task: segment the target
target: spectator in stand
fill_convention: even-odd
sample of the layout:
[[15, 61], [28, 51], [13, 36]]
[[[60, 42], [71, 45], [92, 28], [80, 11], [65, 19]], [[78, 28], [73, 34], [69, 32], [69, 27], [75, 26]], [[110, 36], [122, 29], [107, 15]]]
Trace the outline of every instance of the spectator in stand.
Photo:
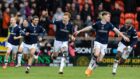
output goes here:
[[[91, 26], [93, 23], [90, 15], [88, 15], [86, 20], [84, 24], [84, 27], [89, 26]], [[89, 37], [90, 33], [91, 32], [86, 32], [84, 36], [87, 37]]]
[[6, 8], [3, 14], [3, 18], [2, 29], [2, 35], [3, 37], [7, 37], [8, 35], [8, 28], [10, 21], [10, 9], [8, 8]]
[[81, 18], [79, 14], [77, 16], [76, 14], [76, 19], [74, 21], [73, 19], [74, 31], [76, 31], [83, 28], [83, 21], [82, 23]]
[[98, 17], [101, 11], [102, 12], [104, 10], [103, 5], [103, 3], [99, 3], [98, 7], [99, 8], [95, 9], [95, 16], [94, 16], [96, 21], [100, 20], [99, 19], [99, 17]]
[[69, 3], [67, 3], [65, 8], [65, 12], [67, 12], [72, 13], [71, 4]]
[[137, 20], [139, 23], [139, 31], [140, 29], [140, 6], [138, 7], [137, 8]]
[[17, 10], [14, 5], [14, 3], [11, 3], [10, 6], [10, 14], [13, 16], [15, 16], [17, 12]]
[[79, 6], [78, 0], [73, 0], [72, 7], [74, 3], [75, 4], [75, 8], [79, 15], [80, 8], [80, 4]]
[[2, 4], [0, 2], [0, 37], [2, 34], [1, 35], [2, 31], [1, 27], [2, 29], [2, 17], [3, 19], [2, 13], [3, 15], [2, 10]]
[[88, 15], [86, 21], [85, 20], [84, 26], [91, 26], [93, 23], [90, 15]]
[[130, 14], [130, 12], [135, 13], [136, 7], [136, 0], [124, 0], [125, 8], [125, 12], [129, 12]]
[[25, 7], [25, 11], [26, 17], [31, 16], [31, 8], [29, 7], [29, 3], [27, 1], [24, 3]]
[[44, 26], [44, 28], [48, 34], [49, 30], [49, 24], [48, 20], [49, 20], [48, 10], [43, 10], [41, 14], [40, 19], [39, 26], [40, 24], [43, 28]]
[[56, 13], [54, 15], [52, 21], [53, 19], [53, 23], [54, 21], [58, 21], [62, 20], [64, 13], [62, 12], [62, 8], [60, 7], [58, 7]]
[[91, 15], [91, 8], [90, 8], [88, 3], [86, 3], [83, 8], [81, 12], [81, 18], [83, 21], [84, 23], [88, 15], [92, 16]]
[[25, 5], [22, 3], [20, 3], [19, 6], [20, 7], [19, 12], [20, 12], [22, 17], [25, 19], [26, 18], [25, 13]]
[[39, 15], [39, 11], [36, 3], [34, 1], [31, 6], [32, 10], [30, 11], [34, 10], [33, 16], [34, 15]]
[[52, 6], [51, 7], [53, 11], [54, 13], [58, 7], [61, 7], [60, 4], [61, 3], [60, 0], [49, 0], [52, 1]]
[[76, 6], [73, 2], [71, 5], [71, 20], [74, 20], [75, 19], [77, 14], [78, 14], [78, 9], [77, 11]]
[[113, 9], [111, 12], [112, 16], [111, 14], [112, 18], [111, 16], [111, 21], [116, 28], [119, 28], [120, 20], [120, 13], [121, 15], [120, 7], [118, 3], [115, 3], [114, 11]]
[[103, 6], [105, 10], [110, 12], [111, 10], [111, 5], [113, 0], [103, 0]]

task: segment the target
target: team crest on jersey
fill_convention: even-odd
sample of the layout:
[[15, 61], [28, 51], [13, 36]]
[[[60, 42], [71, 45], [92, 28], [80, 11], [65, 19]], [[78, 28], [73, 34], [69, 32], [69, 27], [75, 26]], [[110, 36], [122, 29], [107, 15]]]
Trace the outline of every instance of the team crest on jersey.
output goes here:
[[101, 29], [104, 29], [104, 26], [102, 26]]

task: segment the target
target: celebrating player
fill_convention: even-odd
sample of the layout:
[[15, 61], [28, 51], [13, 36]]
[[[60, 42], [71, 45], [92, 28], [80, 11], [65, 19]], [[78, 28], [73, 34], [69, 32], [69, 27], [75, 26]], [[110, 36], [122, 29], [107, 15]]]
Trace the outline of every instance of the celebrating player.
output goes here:
[[101, 20], [96, 22], [96, 23], [91, 26], [86, 27], [74, 33], [76, 34], [76, 35], [80, 33], [80, 32], [84, 32], [92, 29], [95, 29], [96, 33], [96, 38], [94, 42], [94, 46], [93, 53], [91, 60], [88, 67], [85, 72], [86, 75], [89, 76], [92, 74], [92, 70], [96, 68], [97, 64], [97, 63], [101, 62], [105, 54], [106, 49], [107, 51], [108, 36], [109, 38], [108, 34], [110, 30], [113, 30], [114, 31], [122, 37], [124, 37], [122, 38], [126, 41], [130, 41], [128, 40], [130, 39], [125, 36], [116, 28], [110, 23], [110, 19], [111, 15], [109, 12], [105, 11], [103, 11], [100, 15]]
[[69, 21], [71, 16], [70, 13], [66, 12], [65, 11], [63, 18], [63, 20], [61, 21], [55, 21], [54, 23], [56, 26], [56, 33], [54, 43], [54, 51], [52, 55], [52, 57], [56, 57], [55, 58], [59, 55], [57, 54], [62, 54], [62, 56], [59, 70], [59, 74], [63, 74], [63, 69], [65, 65], [66, 57], [68, 54], [68, 41], [70, 37], [73, 41], [75, 39], [72, 34], [73, 30], [72, 28], [74, 27], [72, 25]]
[[[23, 45], [23, 43], [21, 43], [21, 45], [19, 46], [19, 49], [18, 49], [18, 55], [17, 55], [17, 64], [16, 67], [20, 67], [21, 66], [22, 53], [21, 52], [23, 52], [24, 55], [24, 59], [27, 59], [27, 53], [29, 52], [27, 48], [23, 48], [22, 44]], [[29, 32], [26, 32], [26, 29], [29, 25], [28, 21], [26, 19], [23, 20], [23, 23], [21, 24], [21, 28], [22, 28], [21, 34], [23, 34], [24, 36], [23, 36], [23, 42], [24, 40], [28, 39], [28, 34], [29, 34]], [[26, 35], [25, 32], [26, 32]], [[25, 35], [24, 34], [25, 34]]]
[[20, 36], [21, 27], [20, 27], [16, 24], [16, 20], [13, 16], [10, 21], [10, 30], [9, 28], [10, 32], [10, 35], [8, 36], [8, 40], [6, 44], [7, 50], [5, 57], [3, 69], [6, 69], [7, 68], [8, 60], [10, 54], [12, 51], [13, 56], [13, 60], [17, 59], [16, 58], [16, 54], [18, 50], [18, 46], [20, 42], [20, 38], [21, 40], [22, 36]]
[[[30, 57], [29, 55], [28, 63], [28, 67], [27, 65], [25, 73], [29, 73], [30, 67], [31, 67], [34, 56], [34, 54], [37, 48], [38, 35], [46, 33], [45, 32], [45, 31], [42, 27], [38, 25], [39, 20], [38, 16], [33, 16], [32, 21], [26, 29], [24, 33], [23, 32], [24, 37], [25, 35], [24, 40], [21, 45], [20, 48], [24, 50], [25, 48], [30, 51], [25, 53], [29, 53]], [[21, 53], [21, 51], [17, 52], [20, 53]]]
[[125, 25], [119, 30], [122, 32], [128, 37], [129, 37], [130, 41], [128, 42], [123, 39], [122, 38], [121, 43], [120, 41], [118, 45], [117, 52], [118, 52], [114, 61], [112, 74], [115, 75], [116, 73], [117, 67], [119, 62], [120, 63], [124, 63], [124, 62], [129, 56], [129, 55], [131, 52], [133, 48], [136, 44], [138, 40], [138, 38], [137, 33], [132, 24], [132, 20], [130, 19], [128, 19], [125, 21]]

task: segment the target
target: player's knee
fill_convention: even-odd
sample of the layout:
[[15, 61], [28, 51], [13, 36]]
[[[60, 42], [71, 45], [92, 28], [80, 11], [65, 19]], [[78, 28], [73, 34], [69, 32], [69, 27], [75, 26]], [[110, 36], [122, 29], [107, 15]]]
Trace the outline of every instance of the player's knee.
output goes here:
[[8, 52], [7, 51], [6, 56], [9, 56], [10, 54], [10, 52]]
[[62, 52], [66, 51], [67, 47], [62, 47], [61, 49], [61, 53]]
[[98, 57], [100, 53], [101, 52], [97, 49], [95, 49], [94, 56]]
[[101, 62], [102, 61], [101, 57], [99, 60], [98, 58], [98, 62]]
[[125, 59], [121, 58], [119, 63], [120, 65], [125, 63]]
[[56, 53], [53, 53], [53, 56], [56, 57], [58, 56], [58, 53], [54, 52]]
[[23, 57], [26, 62], [28, 60], [28, 56], [25, 54], [24, 53]]
[[121, 52], [118, 51], [117, 55], [116, 56], [116, 60], [119, 60], [121, 56]]
[[55, 52], [54, 53], [53, 52], [51, 56], [52, 58], [53, 59], [57, 59], [55, 58], [59, 55]]
[[94, 53], [94, 56], [98, 57], [99, 55], [99, 53]]

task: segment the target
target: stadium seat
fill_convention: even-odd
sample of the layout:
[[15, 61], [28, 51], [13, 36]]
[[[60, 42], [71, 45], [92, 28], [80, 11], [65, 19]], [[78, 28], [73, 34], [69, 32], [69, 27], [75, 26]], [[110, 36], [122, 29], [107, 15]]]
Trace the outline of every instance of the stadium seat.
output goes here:
[[124, 18], [120, 18], [120, 24], [123, 25], [124, 25], [125, 21]]
[[50, 23], [49, 28], [48, 36], [54, 36], [55, 34], [54, 30], [54, 26], [55, 25], [51, 24]]
[[140, 37], [140, 31], [138, 32], [137, 33], [138, 37]]
[[135, 17], [135, 21], [137, 18], [137, 12], [134, 17]]
[[120, 11], [124, 12], [124, 7], [122, 6], [120, 6]]
[[120, 18], [124, 18], [124, 13], [122, 12], [120, 16]]
[[86, 0], [87, 3], [91, 5], [93, 4], [92, 1], [93, 0]]
[[124, 11], [124, 4], [122, 0], [118, 0], [114, 3], [118, 3], [120, 7], [120, 9], [123, 13]]
[[83, 7], [83, 5], [80, 5], [80, 13], [82, 11]]
[[135, 19], [135, 14], [131, 13], [126, 13], [124, 17], [126, 18], [124, 19]]
[[138, 31], [139, 26], [138, 28], [139, 25], [139, 22], [136, 20], [135, 20], [134, 25], [135, 29]]
[[115, 35], [116, 34], [112, 31], [109, 32], [109, 37], [114, 37]]
[[86, 0], [78, 0], [78, 2], [80, 5], [84, 5], [85, 1]]

